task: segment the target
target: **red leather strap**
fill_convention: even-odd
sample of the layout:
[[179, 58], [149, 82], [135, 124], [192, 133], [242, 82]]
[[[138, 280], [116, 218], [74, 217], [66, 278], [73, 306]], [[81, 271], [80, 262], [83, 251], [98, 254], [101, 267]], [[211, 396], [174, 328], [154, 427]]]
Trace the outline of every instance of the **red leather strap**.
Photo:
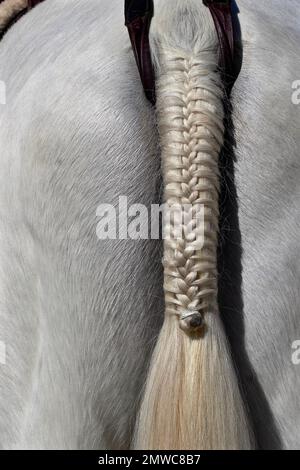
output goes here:
[[240, 68], [236, 60], [237, 56], [236, 45], [236, 41], [233, 21], [232, 4], [231, 0], [203, 0], [204, 5], [208, 7], [211, 13], [216, 29], [218, 35], [220, 50], [220, 66], [222, 71], [225, 84], [228, 88], [232, 87], [239, 73]]
[[152, 18], [149, 13], [142, 17], [138, 17], [131, 22], [127, 24], [129, 34], [133, 50], [138, 67], [145, 94], [148, 100], [154, 105], [156, 100], [155, 95], [155, 79], [152, 65], [149, 38], [149, 30]]

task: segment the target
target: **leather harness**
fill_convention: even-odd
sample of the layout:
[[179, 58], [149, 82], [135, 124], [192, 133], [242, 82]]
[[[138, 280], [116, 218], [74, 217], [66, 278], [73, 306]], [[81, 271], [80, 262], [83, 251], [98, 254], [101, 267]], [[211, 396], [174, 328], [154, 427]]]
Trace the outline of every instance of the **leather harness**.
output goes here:
[[[155, 76], [152, 64], [149, 37], [150, 24], [154, 14], [154, 7], [153, 0], [125, 0], [125, 25], [127, 26], [132, 46], [145, 94], [148, 100], [155, 105]], [[234, 25], [234, 15], [232, 6], [233, 0], [202, 0], [204, 5], [209, 8], [215, 25], [219, 40], [220, 54], [219, 63], [227, 93], [230, 93], [232, 87], [241, 69], [241, 57], [239, 49], [236, 29]], [[22, 16], [44, 0], [28, 0], [28, 4], [26, 8], [18, 14], [16, 18], [11, 22], [10, 26]]]

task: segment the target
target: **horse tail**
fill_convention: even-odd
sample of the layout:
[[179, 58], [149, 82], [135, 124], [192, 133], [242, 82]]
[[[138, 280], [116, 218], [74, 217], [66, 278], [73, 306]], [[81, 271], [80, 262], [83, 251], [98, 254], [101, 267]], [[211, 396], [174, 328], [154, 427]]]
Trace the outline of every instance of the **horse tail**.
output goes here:
[[219, 315], [217, 301], [217, 252], [219, 211], [218, 207], [219, 181], [218, 158], [224, 142], [224, 90], [218, 69], [217, 42], [215, 30], [208, 11], [195, 0], [177, 1], [165, 2], [161, 12], [157, 11], [151, 27], [152, 52], [156, 70], [156, 87], [158, 124], [160, 136], [164, 182], [165, 200], [169, 207], [180, 207], [183, 213], [182, 236], [175, 238], [171, 236], [176, 228], [172, 213], [164, 227], [169, 229], [164, 242], [164, 267], [165, 319], [152, 358], [140, 411], [137, 420], [134, 447], [140, 449], [250, 449], [252, 445], [252, 435], [223, 325]]
[[18, 14], [26, 9], [28, 5], [28, 0], [3, 0], [0, 4], [0, 33], [6, 29], [6, 28], [13, 20]]

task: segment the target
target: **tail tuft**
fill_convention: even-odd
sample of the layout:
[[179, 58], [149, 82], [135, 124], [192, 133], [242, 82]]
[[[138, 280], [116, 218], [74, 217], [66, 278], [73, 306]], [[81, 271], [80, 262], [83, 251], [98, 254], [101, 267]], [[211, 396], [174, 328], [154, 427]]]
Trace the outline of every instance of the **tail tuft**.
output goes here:
[[243, 403], [241, 398], [236, 376], [228, 349], [227, 342], [220, 319], [217, 315], [213, 314], [207, 320], [208, 326], [206, 335], [199, 340], [190, 338], [182, 331], [178, 327], [176, 318], [169, 318], [165, 320], [152, 360], [144, 397], [137, 424], [134, 446], [137, 449], [166, 450], [193, 450], [197, 449], [206, 450], [246, 450], [252, 448], [252, 440]]

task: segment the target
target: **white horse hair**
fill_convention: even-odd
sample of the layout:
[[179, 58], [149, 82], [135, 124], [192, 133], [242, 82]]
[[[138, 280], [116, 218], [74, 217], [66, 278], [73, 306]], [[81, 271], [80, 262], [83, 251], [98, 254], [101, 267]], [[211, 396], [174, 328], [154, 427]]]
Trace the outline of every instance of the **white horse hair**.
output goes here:
[[[159, 139], [154, 110], [144, 97], [123, 20], [123, 6], [116, 0], [51, 0], [38, 6], [11, 28], [0, 43], [0, 79], [6, 84], [6, 105], [0, 105], [0, 339], [6, 345], [6, 362], [0, 365], [0, 447], [6, 449], [126, 449], [133, 445], [134, 429], [153, 349], [163, 323], [164, 303], [163, 299], [162, 246], [158, 241], [98, 240], [96, 236], [96, 209], [100, 203], [116, 203], [120, 195], [129, 195], [130, 202], [157, 203], [161, 192]], [[230, 159], [221, 158], [222, 187], [229, 202], [229, 209], [221, 204], [221, 260], [219, 301], [226, 331], [216, 311], [208, 322], [210, 332], [207, 337], [219, 368], [219, 376], [202, 373], [202, 382], [211, 392], [212, 403], [206, 396], [206, 407], [218, 414], [220, 409], [229, 426], [229, 433], [221, 443], [225, 421], [213, 433], [212, 411], [209, 415], [208, 433], [192, 442], [188, 433], [177, 441], [185, 448], [195, 445], [205, 448], [249, 448], [252, 428], [258, 448], [299, 448], [300, 422], [299, 403], [300, 369], [291, 362], [292, 342], [300, 338], [299, 246], [300, 208], [298, 146], [299, 108], [291, 103], [292, 82], [300, 78], [299, 57], [300, 29], [297, 2], [239, 0], [244, 52], [243, 68], [232, 95], [236, 147], [235, 180], [233, 185]], [[156, 0], [151, 36], [161, 100], [166, 85], [165, 58], [170, 60], [175, 49], [181, 58], [197, 51], [197, 58], [207, 49], [215, 65], [217, 41], [211, 18], [200, 0]], [[135, 446], [162, 447], [175, 444], [147, 435], [141, 411]], [[184, 343], [185, 355], [203, 360], [203, 354]], [[185, 334], [171, 326], [172, 332], [163, 336], [164, 345], [171, 348], [168, 338]], [[222, 120], [223, 109], [214, 100], [213, 105], [218, 121]], [[158, 102], [159, 127], [167, 117]], [[238, 227], [235, 201], [234, 186], [239, 200]], [[226, 389], [229, 393], [228, 402], [219, 397]], [[166, 135], [161, 132], [163, 159]], [[198, 405], [192, 387], [192, 406]], [[230, 152], [230, 143], [225, 140], [225, 148]], [[196, 371], [190, 366], [190, 379]], [[182, 344], [175, 352], [182, 355]], [[159, 355], [169, 352], [164, 348]]]

